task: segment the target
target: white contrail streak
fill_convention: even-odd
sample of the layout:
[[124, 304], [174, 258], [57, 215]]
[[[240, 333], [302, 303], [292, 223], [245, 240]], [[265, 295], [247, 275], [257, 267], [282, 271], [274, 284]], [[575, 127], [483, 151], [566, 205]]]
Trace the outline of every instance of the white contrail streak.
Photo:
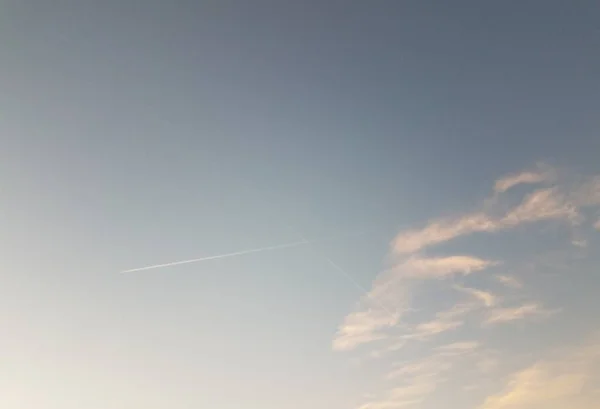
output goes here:
[[154, 265], [122, 271], [122, 273], [128, 273], [160, 268], [169, 267], [184, 264], [194, 263], [206, 261], [226, 258], [261, 252], [300, 246], [308, 244], [306, 240], [295, 242], [260, 248], [241, 251], [230, 253], [199, 258], [186, 260]]
[[[321, 252], [321, 256], [334, 268], [340, 273], [344, 275], [354, 286], [365, 293], [369, 292], [363, 287], [347, 272], [336, 263], [324, 254]], [[396, 319], [394, 314], [385, 306], [378, 300], [374, 299], [373, 301], [382, 309], [388, 314], [389, 314], [392, 319]]]
[[[348, 273], [348, 272], [326, 255], [322, 252], [317, 250], [312, 242], [307, 240], [300, 232], [295, 229], [290, 225], [288, 225], [288, 228], [297, 234], [303, 240], [302, 242], [310, 246], [311, 250], [316, 254], [320, 255], [330, 265], [336, 270], [340, 273], [358, 289], [362, 292], [368, 294], [369, 292], [354, 279], [352, 275]], [[383, 310], [394, 320], [396, 319], [394, 314], [384, 305], [380, 301], [375, 299], [374, 302]]]
[[345, 236], [333, 236], [323, 237], [309, 241], [303, 238], [301, 241], [292, 242], [283, 244], [265, 247], [247, 250], [199, 258], [173, 262], [148, 266], [121, 271], [121, 273], [128, 273], [168, 267], [179, 265], [227, 258], [262, 252], [307, 245], [316, 241], [324, 241], [336, 238], [356, 236], [364, 234], [364, 232], [359, 232], [357, 233], [349, 234]]

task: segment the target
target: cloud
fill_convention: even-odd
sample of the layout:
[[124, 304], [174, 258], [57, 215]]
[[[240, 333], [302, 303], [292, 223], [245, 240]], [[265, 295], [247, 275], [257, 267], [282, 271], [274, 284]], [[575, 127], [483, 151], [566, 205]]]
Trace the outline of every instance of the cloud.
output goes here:
[[[472, 368], [460, 375], [484, 377], [494, 383], [491, 377], [505, 367], [499, 351], [483, 349], [475, 334], [470, 332], [508, 323], [526, 321], [548, 316], [559, 311], [546, 309], [540, 303], [522, 298], [526, 295], [519, 292], [519, 304], [506, 306], [500, 303], [512, 297], [506, 288], [501, 295], [486, 289], [455, 285], [452, 279], [488, 270], [503, 263], [463, 253], [442, 256], [431, 254], [431, 247], [474, 233], [499, 233], [545, 222], [564, 225], [569, 228], [568, 242], [580, 247], [587, 240], [579, 226], [591, 212], [587, 207], [600, 206], [600, 176], [586, 179], [572, 176], [539, 164], [535, 169], [502, 177], [493, 183], [491, 195], [472, 211], [453, 217], [431, 219], [421, 227], [400, 231], [391, 242], [387, 269], [378, 275], [353, 312], [347, 315], [338, 329], [332, 345], [334, 349], [348, 351], [369, 343], [377, 343], [365, 356], [379, 357], [386, 353], [391, 357], [407, 353], [418, 354], [427, 349], [432, 353], [431, 357], [393, 367], [384, 378], [394, 385], [381, 394], [372, 396], [360, 409], [418, 408], [445, 380], [458, 357], [470, 357]], [[571, 396], [587, 379], [577, 368], [557, 366], [551, 360], [539, 362], [512, 375], [503, 392], [488, 397], [481, 409], [495, 409], [510, 408], [516, 402], [524, 402], [522, 409], [545, 401], [533, 397], [543, 392], [543, 386], [551, 388], [553, 397]], [[469, 296], [448, 309], [431, 315], [425, 320], [415, 321], [408, 313], [420, 296], [419, 287], [430, 285], [435, 281], [436, 289], [446, 285]], [[498, 273], [493, 278], [509, 289], [522, 289], [523, 284], [518, 277]], [[440, 340], [439, 335], [464, 335], [468, 330], [471, 341], [458, 341], [442, 346], [433, 345], [433, 339]], [[512, 189], [517, 185], [532, 185], [527, 195]], [[536, 259], [534, 268], [557, 268], [553, 258], [548, 267]], [[392, 307], [393, 314], [385, 314], [376, 304]], [[465, 379], [464, 383], [457, 386], [457, 391], [462, 391], [461, 386], [472, 384], [472, 379]], [[572, 255], [575, 250], [570, 246], [562, 251]], [[530, 257], [518, 262], [529, 266]], [[461, 368], [453, 368], [452, 377], [456, 376]], [[482, 324], [473, 327], [471, 321]], [[537, 259], [538, 253], [529, 256]]]
[[[415, 281], [446, 278], [455, 275], [468, 275], [498, 265], [498, 262], [470, 256], [460, 255], [444, 257], [428, 257], [413, 255], [401, 263], [380, 275], [374, 282], [370, 291], [363, 298], [356, 311], [348, 315], [336, 333], [333, 343], [333, 350], [346, 351], [354, 349], [361, 345], [388, 338], [387, 331], [396, 326], [404, 313], [408, 308], [409, 298], [407, 294]], [[407, 339], [424, 340], [438, 334], [456, 329], [463, 325], [465, 321], [460, 317], [476, 309], [473, 304], [460, 304], [447, 311], [438, 313], [435, 319], [416, 325], [411, 332], [402, 336], [399, 343], [394, 343], [400, 348]], [[520, 315], [530, 315], [535, 311], [530, 311], [531, 305], [513, 309], [496, 309], [486, 322], [489, 324], [518, 319]], [[488, 307], [497, 305], [499, 298], [492, 293], [477, 289], [455, 286], [455, 288], [470, 295]], [[382, 305], [394, 305], [399, 312], [392, 317], [377, 306]], [[504, 278], [505, 282], [516, 286], [516, 281]], [[380, 355], [380, 350], [374, 355]]]
[[460, 303], [447, 310], [438, 312], [433, 320], [426, 322], [417, 325], [412, 332], [403, 336], [406, 339], [424, 340], [444, 332], [456, 329], [464, 324], [466, 315], [473, 311], [477, 307], [473, 304], [469, 303]]
[[498, 207], [497, 195], [505, 192], [516, 184], [546, 182], [557, 181], [556, 170], [546, 167], [543, 172], [526, 172], [502, 178], [496, 181], [494, 186], [495, 196], [483, 202], [490, 204], [482, 209], [456, 218], [433, 220], [422, 229], [413, 229], [399, 233], [392, 242], [391, 247], [393, 253], [397, 255], [414, 253], [435, 245], [463, 236], [480, 232], [486, 232], [491, 233], [514, 228], [522, 224], [532, 223], [547, 220], [562, 220], [575, 225], [582, 219], [578, 208], [589, 206], [600, 206], [600, 177], [596, 177], [580, 184], [567, 185], [563, 184], [539, 189], [525, 196], [521, 202], [514, 207], [505, 211]]
[[428, 374], [430, 375], [433, 373], [437, 374], [443, 371], [450, 369], [451, 366], [449, 360], [444, 360], [442, 354], [436, 354], [427, 358], [417, 361], [409, 363], [403, 363], [395, 365], [395, 369], [388, 373], [386, 377], [389, 380], [400, 378], [405, 378], [416, 376], [424, 376]]
[[[497, 262], [468, 256], [457, 256], [430, 258], [413, 256], [376, 280], [368, 297], [378, 297], [394, 295], [398, 292], [389, 288], [401, 287], [406, 295], [411, 282], [426, 280], [446, 278], [456, 274], [467, 275], [498, 264]], [[447, 310], [436, 313], [435, 319], [417, 324], [413, 329], [394, 341], [393, 345], [386, 348], [387, 351], [400, 349], [404, 346], [407, 340], [424, 340], [441, 333], [460, 328], [464, 323], [465, 316], [476, 309], [477, 305], [473, 303], [458, 303]], [[347, 320], [335, 340], [335, 349], [351, 349], [359, 345], [384, 338], [380, 331], [384, 326], [383, 321], [368, 314], [356, 313], [348, 316]], [[490, 306], [496, 304], [496, 297], [489, 293], [472, 289], [464, 289], [469, 293]], [[364, 324], [360, 326], [352, 325], [350, 321], [359, 321]], [[408, 301], [403, 306], [405, 312], [408, 308]], [[379, 356], [382, 351], [376, 351], [374, 355]], [[392, 327], [397, 321], [388, 326]], [[401, 299], [407, 300], [407, 296]]]
[[555, 177], [555, 172], [549, 167], [542, 165], [538, 165], [538, 169], [533, 171], [527, 171], [506, 176], [499, 179], [495, 182], [494, 189], [495, 193], [503, 193], [515, 186], [522, 184], [536, 184], [553, 180]]
[[499, 297], [489, 292], [472, 288], [462, 287], [464, 286], [455, 285], [454, 288], [462, 292], [466, 293], [470, 295], [481, 302], [487, 307], [491, 307], [495, 305], [499, 302]]
[[[398, 325], [401, 318], [409, 309], [409, 293], [417, 281], [433, 279], [440, 279], [457, 274], [466, 275], [476, 272], [497, 264], [496, 262], [468, 256], [457, 256], [430, 258], [413, 256], [397, 266], [379, 275], [373, 284], [371, 290], [363, 296], [356, 310], [345, 317], [336, 334], [333, 341], [333, 349], [339, 351], [345, 351], [354, 349], [358, 346], [387, 338], [386, 331]], [[455, 328], [461, 325], [457, 320], [452, 320], [449, 312], [439, 314], [437, 318], [431, 322], [420, 324], [411, 335], [407, 335], [404, 339], [413, 338], [423, 338]], [[381, 308], [381, 304], [395, 308], [393, 314]]]
[[439, 318], [434, 320], [427, 322], [419, 324], [416, 328], [416, 332], [412, 334], [406, 335], [407, 338], [412, 339], [424, 339], [437, 334], [458, 328], [464, 324], [463, 320], [444, 318]]
[[497, 281], [505, 285], [505, 286], [517, 289], [522, 289], [523, 285], [519, 280], [512, 276], [506, 275], [496, 275], [495, 278]]
[[467, 352], [471, 352], [477, 349], [481, 346], [481, 343], [477, 341], [463, 341], [461, 342], [457, 342], [438, 347], [436, 349], [444, 354], [448, 354], [453, 355], [458, 354], [462, 354]]
[[[400, 275], [397, 271], [390, 270], [380, 274], [373, 284], [371, 289], [367, 294], [363, 295], [354, 312], [346, 316], [337, 331], [332, 344], [334, 350], [345, 351], [354, 349], [358, 346], [387, 338], [386, 331], [398, 325], [403, 315], [409, 311], [409, 284]], [[380, 306], [385, 305], [385, 309]]]
[[440, 220], [431, 222], [423, 229], [411, 230], [398, 234], [392, 243], [392, 251], [397, 254], [406, 254], [416, 252], [430, 246], [445, 242], [458, 237], [478, 232], [495, 232], [516, 227], [525, 223], [531, 223], [546, 220], [565, 220], [574, 224], [578, 219], [579, 214], [575, 205], [567, 199], [567, 197], [556, 188], [548, 188], [535, 191], [525, 197], [521, 203], [507, 212], [501, 217], [495, 217], [482, 212], [472, 213], [453, 220]]
[[481, 409], [494, 409], [524, 407], [528, 407], [546, 402], [551, 402], [557, 399], [579, 394], [587, 378], [586, 374], [580, 372], [557, 374], [550, 374], [546, 364], [541, 363], [528, 368], [514, 375], [510, 381], [505, 392], [495, 396], [488, 397]]
[[480, 347], [480, 343], [473, 341], [464, 341], [444, 345], [436, 348], [433, 354], [422, 359], [414, 361], [395, 364], [393, 369], [386, 375], [386, 379], [397, 384], [381, 397], [361, 406], [360, 409], [387, 409], [411, 407], [417, 407], [446, 380], [444, 376], [457, 364], [458, 359], [466, 359]]
[[385, 311], [380, 308], [374, 307], [352, 313], [347, 316], [337, 332], [333, 342], [333, 349], [338, 351], [351, 350], [362, 344], [368, 343], [382, 339], [386, 337], [384, 329], [392, 327], [398, 322], [400, 315], [391, 316]]
[[580, 396], [583, 389], [589, 381], [593, 370], [600, 358], [600, 344], [597, 337], [592, 337], [592, 341], [570, 351], [557, 358], [542, 360], [513, 374], [509, 379], [503, 391], [487, 397], [479, 409], [514, 409], [545, 408], [551, 405], [555, 408], [573, 408], [573, 398]]
[[538, 190], [526, 196], [522, 203], [510, 211], [502, 218], [500, 222], [503, 227], [514, 227], [524, 223], [529, 223], [544, 220], [565, 220], [575, 222], [579, 216], [577, 208], [572, 202], [568, 201], [566, 195], [562, 194], [556, 187]]
[[441, 378], [441, 374], [451, 369], [452, 363], [437, 356], [433, 356], [417, 362], [404, 365], [395, 369], [386, 376], [387, 380], [399, 380], [399, 385], [391, 389], [380, 399], [372, 401], [361, 406], [360, 409], [373, 409], [415, 407], [422, 403], [426, 397], [435, 391], [439, 383], [443, 381]]
[[[398, 335], [395, 334], [387, 339], [388, 344], [371, 352], [370, 356], [374, 358], [379, 358], [392, 352], [396, 352], [402, 349], [411, 341], [426, 341], [431, 339], [437, 335], [457, 329], [465, 324], [467, 315], [476, 310], [477, 305], [470, 303], [458, 303], [449, 309], [436, 313], [433, 319], [415, 325], [411, 328], [406, 328], [405, 332]], [[460, 354], [460, 349], [467, 349], [475, 346], [475, 343], [469, 342], [460, 342], [437, 348], [437, 350], [440, 354], [449, 355]]]
[[[465, 324], [467, 316], [478, 308], [476, 303], [458, 303], [447, 309], [436, 313], [433, 319], [415, 325], [411, 328], [407, 326], [404, 333], [388, 337], [389, 344], [384, 347], [375, 350], [371, 353], [371, 357], [378, 358], [387, 353], [397, 351], [405, 347], [408, 341], [426, 341], [440, 334], [458, 329]], [[450, 348], [458, 349], [473, 346], [471, 343], [456, 343], [447, 346], [445, 351], [439, 350], [447, 354], [451, 354]], [[352, 339], [356, 339], [356, 344], [348, 345], [350, 349], [359, 345], [360, 338], [355, 335]], [[342, 345], [347, 345], [347, 338]], [[374, 340], [379, 340], [385, 337], [373, 339]], [[368, 340], [362, 343], [370, 342]]]
[[598, 221], [594, 224], [594, 228], [599, 231], [600, 231], [600, 219], [598, 219]]
[[500, 227], [498, 223], [482, 212], [467, 215], [457, 219], [442, 220], [434, 221], [422, 229], [411, 230], [398, 234], [392, 244], [392, 250], [397, 254], [406, 254], [416, 252], [426, 247], [450, 240], [457, 237], [477, 232], [492, 232], [497, 231]]
[[499, 264], [496, 262], [469, 256], [457, 256], [429, 258], [415, 257], [410, 258], [404, 263], [396, 267], [404, 277], [421, 279], [442, 278], [456, 274], [467, 275], [487, 268]]
[[425, 397], [436, 389], [436, 379], [426, 376], [422, 376], [414, 379], [410, 385], [395, 388], [389, 391], [387, 395], [383, 399], [370, 402], [360, 406], [360, 409], [397, 409], [414, 407], [422, 403]]
[[491, 311], [484, 322], [487, 325], [497, 324], [539, 316], [546, 316], [557, 311], [550, 311], [543, 308], [538, 304], [534, 303], [528, 303], [521, 306], [512, 308], [498, 308]]

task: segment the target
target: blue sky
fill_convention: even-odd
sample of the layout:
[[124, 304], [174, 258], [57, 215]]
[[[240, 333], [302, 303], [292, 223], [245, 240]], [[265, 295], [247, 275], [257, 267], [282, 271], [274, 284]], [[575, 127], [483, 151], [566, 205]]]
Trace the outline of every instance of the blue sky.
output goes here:
[[[0, 404], [8, 409], [133, 408], [300, 408], [415, 409], [592, 408], [600, 393], [596, 246], [600, 237], [599, 32], [600, 7], [593, 1], [472, 2], [210, 1], [80, 1], [46, 2], [0, 0], [0, 312], [0, 363]], [[293, 243], [307, 239], [307, 244], [167, 267], [121, 273], [131, 269]]]

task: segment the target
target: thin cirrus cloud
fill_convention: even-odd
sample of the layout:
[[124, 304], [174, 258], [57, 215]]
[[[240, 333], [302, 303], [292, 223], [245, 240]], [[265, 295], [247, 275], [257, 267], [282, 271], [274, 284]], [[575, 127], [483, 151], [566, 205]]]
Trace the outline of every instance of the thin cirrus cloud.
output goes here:
[[[335, 349], [351, 349], [364, 343], [385, 338], [380, 331], [396, 326], [404, 314], [410, 297], [406, 295], [416, 286], [416, 281], [431, 279], [444, 279], [457, 275], [467, 275], [500, 265], [498, 261], [485, 260], [473, 256], [457, 255], [442, 257], [424, 256], [418, 253], [425, 248], [476, 232], [497, 232], [536, 222], [558, 220], [573, 226], [581, 221], [580, 207], [600, 204], [600, 178], [594, 177], [576, 185], [568, 186], [556, 184], [536, 190], [526, 195], [518, 204], [499, 216], [488, 208], [454, 219], [439, 220], [431, 222], [422, 229], [400, 232], [392, 242], [391, 251], [393, 260], [403, 256], [405, 257], [383, 273], [376, 279], [365, 300], [359, 303], [357, 310], [347, 316], [338, 331], [333, 343]], [[558, 172], [546, 166], [538, 165], [544, 171], [533, 175], [531, 171], [500, 178], [494, 185], [495, 194], [507, 194], [509, 189], [519, 184], [550, 183], [557, 180]], [[380, 298], [395, 299], [402, 299], [403, 304], [398, 310], [397, 319], [389, 321], [381, 318], [379, 312], [373, 312], [373, 304], [389, 305]], [[514, 315], [514, 320], [527, 317], [537, 311], [529, 305], [521, 308]], [[502, 310], [492, 317], [489, 322], [508, 322], [509, 311]], [[505, 277], [497, 279], [507, 286], [517, 288], [521, 287], [519, 281]], [[487, 296], [487, 304], [495, 302]]]
[[515, 374], [512, 378], [506, 391], [496, 396], [489, 397], [481, 408], [482, 409], [523, 408], [528, 408], [533, 405], [537, 405], [554, 401], [580, 393], [586, 379], [586, 374], [578, 371], [573, 373], [551, 374], [547, 364], [540, 363], [525, 369]]
[[[463, 326], [467, 321], [468, 315], [474, 312], [478, 309], [477, 304], [471, 303], [458, 303], [444, 311], [437, 312], [431, 320], [420, 323], [412, 327], [405, 326], [403, 334], [389, 339], [391, 342], [384, 348], [379, 349], [372, 352], [370, 356], [379, 357], [397, 351], [405, 347], [408, 342], [422, 342], [430, 340], [444, 333], [456, 330]], [[443, 348], [439, 348], [438, 352], [453, 355], [476, 347], [480, 344], [476, 342], [469, 341], [467, 342], [459, 342], [447, 345]]]
[[468, 294], [485, 305], [487, 307], [492, 307], [499, 302], [499, 297], [495, 295], [490, 292], [473, 288], [465, 287], [459, 285], [455, 285], [454, 288], [459, 291]]
[[409, 278], [421, 279], [442, 278], [456, 274], [467, 275], [480, 271], [498, 264], [497, 262], [470, 256], [458, 255], [459, 256], [439, 257], [428, 258], [422, 257], [411, 257], [404, 263], [397, 267], [403, 276]]
[[[362, 296], [354, 312], [347, 315], [339, 327], [332, 344], [333, 349], [338, 351], [351, 350], [363, 344], [388, 338], [385, 331], [390, 328], [397, 326], [403, 315], [409, 310], [409, 288], [405, 280], [395, 271], [389, 271], [380, 275], [373, 285], [371, 290]], [[386, 310], [382, 309], [379, 305], [386, 305]], [[393, 309], [393, 313], [389, 314], [390, 309]]]
[[416, 408], [445, 381], [445, 375], [457, 365], [476, 358], [481, 346], [479, 342], [473, 341], [464, 341], [439, 346], [432, 355], [412, 362], [399, 362], [393, 365], [392, 369], [385, 375], [385, 379], [396, 384], [381, 395], [381, 397], [372, 399], [361, 406], [360, 409]]
[[392, 251], [397, 254], [404, 254], [417, 252], [427, 247], [448, 241], [455, 238], [478, 232], [495, 232], [516, 227], [522, 224], [536, 222], [544, 220], [564, 220], [572, 223], [576, 222], [579, 215], [576, 204], [568, 200], [568, 197], [557, 188], [545, 188], [536, 191], [526, 196], [521, 203], [501, 217], [495, 217], [482, 212], [478, 212], [466, 215], [457, 219], [445, 220], [440, 220], [432, 222], [422, 229], [409, 231], [401, 233], [393, 240]]
[[[524, 260], [493, 260], [466, 253], [440, 256], [433, 254], [433, 248], [454, 239], [476, 233], [499, 233], [514, 230], [517, 235], [526, 226], [534, 226], [543, 222], [558, 222], [565, 227], [565, 252], [573, 252], [573, 240], [589, 243], [581, 227], [589, 218], [588, 211], [600, 206], [600, 176], [572, 178], [544, 164], [533, 169], [499, 178], [492, 186], [492, 196], [484, 201], [480, 209], [454, 218], [438, 218], [425, 224], [422, 228], [400, 231], [391, 242], [389, 258], [391, 265], [376, 277], [369, 291], [364, 294], [354, 310], [344, 318], [333, 340], [334, 350], [350, 351], [360, 347], [374, 345], [368, 356], [379, 357], [385, 354], [391, 358], [408, 352], [406, 348], [429, 351], [429, 355], [415, 362], [396, 365], [385, 375], [386, 382], [392, 383], [386, 390], [362, 405], [359, 409], [421, 408], [428, 397], [436, 393], [439, 386], [449, 380], [445, 373], [454, 368], [458, 359], [470, 359], [471, 372], [457, 372], [486, 377], [496, 376], [504, 366], [502, 352], [485, 348], [477, 334], [494, 333], [499, 327], [521, 323], [534, 323], [560, 312], [560, 308], [548, 309], [540, 300], [530, 299], [523, 290], [521, 277], [503, 272], [505, 266], [514, 270], [515, 264], [528, 266], [532, 261], [540, 268], [546, 268], [538, 261], [539, 253], [532, 253]], [[527, 408], [544, 403], [542, 384], [553, 389], [551, 395], [557, 399], [573, 395], [587, 380], [577, 366], [569, 366], [563, 376], [557, 372], [557, 364], [544, 361], [513, 374], [504, 390], [490, 395], [481, 401], [480, 409]], [[422, 286], [431, 286], [435, 282], [436, 289], [456, 298], [456, 291], [463, 295], [446, 310], [429, 312], [429, 318], [415, 321], [411, 313], [415, 307], [422, 312], [430, 308], [431, 303], [422, 308], [418, 290]], [[434, 344], [441, 339], [460, 338], [465, 335], [472, 340], [452, 342], [441, 347]], [[379, 303], [395, 307], [393, 319], [375, 307]], [[491, 280], [503, 285], [492, 290], [485, 287]], [[466, 379], [462, 385], [474, 385], [479, 379]], [[533, 278], [529, 276], [528, 283], [536, 289]], [[529, 192], [514, 188], [521, 185], [528, 188]], [[457, 389], [464, 392], [465, 388], [458, 385]]]
[[[434, 245], [454, 239], [458, 237], [480, 232], [486, 232], [491, 233], [514, 228], [520, 225], [548, 220], [562, 220], [570, 224], [578, 224], [581, 220], [581, 209], [587, 207], [600, 207], [600, 176], [595, 176], [581, 183], [565, 184], [557, 184], [539, 189], [525, 196], [521, 203], [499, 216], [495, 215], [500, 209], [484, 209], [455, 218], [434, 220], [421, 229], [415, 229], [399, 233], [392, 243], [392, 253], [399, 255], [413, 253]], [[516, 185], [517, 181], [534, 180], [529, 171], [497, 181], [495, 189], [500, 186], [506, 189], [496, 190], [496, 193], [505, 193], [508, 188]], [[548, 170], [547, 173], [554, 176], [540, 179], [548, 182], [555, 179], [558, 172]]]
[[492, 232], [499, 229], [498, 224], [483, 212], [479, 212], [464, 216], [458, 219], [452, 220], [440, 220], [432, 222], [423, 229], [409, 231], [400, 233], [394, 240], [392, 244], [392, 252], [398, 254], [410, 254], [421, 250], [426, 247], [447, 241], [457, 237], [477, 232]]
[[523, 285], [521, 281], [514, 277], [513, 276], [505, 275], [500, 274], [495, 276], [495, 279], [499, 282], [508, 287], [519, 289], [523, 288]]
[[525, 184], [537, 184], [554, 180], [556, 176], [552, 168], [542, 163], [536, 165], [536, 169], [530, 171], [526, 171], [514, 174], [508, 175], [499, 179], [495, 182], [494, 189], [495, 193], [503, 193], [518, 185]]
[[[408, 309], [409, 295], [417, 280], [441, 279], [457, 275], [468, 275], [496, 265], [496, 262], [468, 256], [453, 256], [432, 258], [418, 257], [410, 258], [392, 269], [382, 274], [374, 283], [370, 292], [363, 297], [356, 311], [348, 315], [340, 326], [333, 341], [333, 349], [338, 350], [349, 350], [361, 345], [386, 338], [382, 331], [395, 326]], [[402, 338], [407, 339], [420, 339], [458, 327], [463, 324], [455, 319], [449, 319], [458, 311], [462, 311], [463, 306], [455, 306], [453, 312], [442, 312], [437, 319], [417, 327], [416, 331]], [[380, 304], [395, 307], [397, 312], [393, 317], [376, 307]]]
[[424, 376], [420, 377], [415, 377], [410, 384], [394, 388], [389, 391], [386, 396], [378, 400], [374, 400], [360, 406], [360, 409], [372, 409], [413, 408], [422, 403], [426, 396], [435, 391], [436, 387], [436, 379], [430, 376]]
[[421, 376], [426, 374], [437, 373], [441, 371], [449, 369], [450, 364], [446, 358], [447, 355], [441, 354], [435, 354], [431, 356], [417, 361], [405, 363], [407, 362], [400, 362], [396, 363], [391, 371], [386, 375], [386, 379], [391, 380], [401, 378], [407, 379], [406, 378], [414, 376]]
[[480, 347], [481, 343], [477, 341], [460, 341], [462, 342], [457, 342], [441, 346], [436, 348], [437, 351], [441, 351], [442, 353], [451, 354], [460, 354], [473, 351]]
[[528, 195], [521, 204], [505, 215], [499, 222], [500, 226], [503, 228], [515, 227], [523, 223], [530, 223], [545, 220], [563, 220], [575, 223], [579, 215], [576, 204], [568, 200], [567, 196], [556, 187], [551, 188], [541, 189]]
[[347, 316], [339, 329], [333, 342], [333, 349], [338, 351], [351, 350], [362, 344], [368, 343], [386, 338], [386, 334], [382, 330], [393, 327], [398, 321], [400, 317], [399, 315], [391, 317], [383, 310], [374, 305], [369, 308], [352, 313]]
[[[584, 389], [593, 378], [593, 374], [597, 372], [600, 360], [600, 340], [596, 333], [581, 345], [569, 348], [566, 352], [544, 359], [517, 371], [510, 376], [503, 390], [486, 398], [483, 404], [478, 409], [525, 409], [541, 407], [553, 409], [567, 409], [576, 408], [573, 401], [581, 396]], [[583, 402], [581, 407], [592, 407]]]
[[417, 325], [413, 331], [403, 336], [406, 339], [425, 340], [444, 332], [454, 330], [462, 326], [465, 322], [465, 317], [477, 308], [473, 303], [459, 303], [446, 310], [436, 313], [434, 320], [424, 322]]
[[513, 321], [536, 317], [545, 316], [558, 312], [558, 310], [548, 310], [536, 303], [528, 303], [517, 307], [509, 308], [498, 308], [491, 311], [484, 322], [485, 325], [491, 325], [505, 323]]

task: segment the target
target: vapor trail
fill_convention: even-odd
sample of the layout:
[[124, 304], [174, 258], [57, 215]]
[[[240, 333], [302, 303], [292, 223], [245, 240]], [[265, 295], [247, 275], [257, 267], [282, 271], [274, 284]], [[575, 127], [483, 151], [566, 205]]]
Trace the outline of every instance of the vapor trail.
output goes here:
[[363, 232], [354, 233], [343, 236], [338, 235], [334, 236], [323, 237], [309, 241], [304, 238], [300, 241], [293, 242], [277, 245], [252, 249], [229, 253], [199, 258], [154, 265], [137, 268], [121, 271], [121, 273], [128, 273], [148, 270], [169, 267], [179, 265], [227, 258], [262, 252], [307, 245], [317, 241], [324, 241], [336, 238], [349, 237], [362, 235], [365, 233]]
[[[367, 294], [370, 292], [362, 286], [344, 269], [325, 254], [322, 252], [317, 250], [311, 241], [309, 241], [297, 230], [292, 226], [288, 224], [288, 228], [295, 233], [302, 239], [302, 243], [309, 245], [314, 253], [319, 255], [330, 265], [336, 270], [340, 273], [358, 289], [362, 292]], [[378, 300], [374, 299], [373, 301], [394, 320], [396, 319], [394, 314], [384, 305]]]
[[186, 260], [167, 263], [154, 265], [122, 271], [121, 273], [127, 273], [174, 266], [179, 265], [206, 261], [226, 258], [261, 252], [299, 246], [309, 244], [304, 240], [295, 242], [260, 248], [241, 251], [230, 253], [199, 258]]

